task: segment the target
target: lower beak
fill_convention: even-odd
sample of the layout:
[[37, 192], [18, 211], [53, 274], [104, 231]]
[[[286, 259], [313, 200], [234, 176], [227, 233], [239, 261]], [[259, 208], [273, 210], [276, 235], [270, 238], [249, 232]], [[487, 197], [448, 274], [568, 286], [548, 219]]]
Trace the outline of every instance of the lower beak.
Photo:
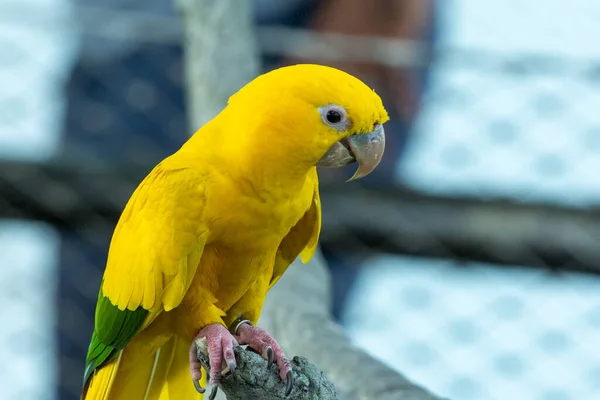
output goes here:
[[358, 162], [359, 166], [356, 172], [348, 181], [356, 180], [365, 176], [372, 172], [380, 162], [384, 152], [385, 144], [385, 135], [383, 125], [377, 124], [374, 130], [366, 134], [360, 134], [348, 137], [335, 143], [319, 161], [316, 166], [323, 167], [341, 167], [350, 164], [354, 162]]

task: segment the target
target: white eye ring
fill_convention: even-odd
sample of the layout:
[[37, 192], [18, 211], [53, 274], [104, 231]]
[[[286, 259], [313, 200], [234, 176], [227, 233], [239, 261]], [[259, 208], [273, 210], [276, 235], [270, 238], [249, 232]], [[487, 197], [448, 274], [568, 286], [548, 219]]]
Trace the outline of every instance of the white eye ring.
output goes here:
[[335, 128], [346, 128], [347, 116], [346, 110], [343, 107], [335, 105], [330, 105], [319, 108], [323, 122], [328, 125]]

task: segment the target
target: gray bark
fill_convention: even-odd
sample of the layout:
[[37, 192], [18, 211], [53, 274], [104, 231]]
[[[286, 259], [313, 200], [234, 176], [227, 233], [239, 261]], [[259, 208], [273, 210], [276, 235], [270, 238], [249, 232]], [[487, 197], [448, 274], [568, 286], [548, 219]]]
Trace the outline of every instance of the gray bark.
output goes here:
[[[229, 368], [225, 368], [222, 372], [222, 376], [219, 387], [228, 400], [309, 400], [338, 400], [339, 398], [333, 385], [319, 368], [309, 362], [305, 357], [295, 357], [291, 360], [291, 364], [294, 377], [294, 384], [290, 397], [285, 397], [286, 384], [281, 380], [276, 364], [267, 370], [267, 361], [255, 352], [238, 347], [234, 349], [237, 362], [236, 374], [231, 374]], [[198, 358], [206, 370], [210, 371], [208, 353], [205, 339], [196, 340]]]
[[[296, 261], [270, 292], [265, 303], [259, 323], [277, 339], [288, 355], [301, 355], [318, 364], [337, 389], [345, 393], [339, 396], [345, 399], [435, 400], [435, 397], [353, 345], [341, 327], [333, 322], [329, 313], [330, 293], [329, 275], [323, 257], [318, 252], [308, 265], [301, 265]], [[251, 22], [249, 1], [236, 0], [179, 0], [185, 23], [185, 62], [191, 125], [193, 131], [211, 119], [224, 107], [229, 96], [258, 74], [257, 48]], [[237, 374], [259, 382], [274, 382], [262, 387], [264, 391], [258, 398], [277, 398], [266, 389], [282, 389], [275, 382], [281, 383], [275, 373], [266, 369], [261, 358], [245, 351], [236, 353], [242, 359]], [[296, 366], [296, 371], [306, 375], [308, 381], [325, 383], [319, 370], [301, 357]], [[240, 390], [250, 390], [248, 385], [240, 383], [240, 388], [236, 389], [237, 380], [229, 386], [221, 387], [231, 395], [230, 400], [240, 398]], [[252, 386], [252, 390], [261, 390], [260, 386]], [[251, 399], [250, 394], [246, 393], [246, 398]]]

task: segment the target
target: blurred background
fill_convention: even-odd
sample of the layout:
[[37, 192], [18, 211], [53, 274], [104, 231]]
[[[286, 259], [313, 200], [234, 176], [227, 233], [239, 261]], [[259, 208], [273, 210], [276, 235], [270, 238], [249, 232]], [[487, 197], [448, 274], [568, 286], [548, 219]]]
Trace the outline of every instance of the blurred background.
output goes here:
[[[600, 3], [589, 0], [377, 0], [252, 0], [253, 14], [262, 71], [301, 61], [337, 66], [362, 78], [381, 94], [391, 115], [385, 161], [377, 172], [361, 181], [342, 185], [352, 171], [321, 171], [324, 224], [321, 245], [333, 277], [334, 315], [357, 344], [436, 394], [455, 400], [563, 400], [600, 398], [600, 177], [600, 40]], [[51, 0], [1, 0], [0, 5], [0, 393], [0, 399], [78, 399], [85, 355], [92, 328], [96, 296], [112, 231], [121, 210], [136, 185], [157, 162], [178, 149], [190, 133], [183, 66], [182, 15], [171, 0]]]

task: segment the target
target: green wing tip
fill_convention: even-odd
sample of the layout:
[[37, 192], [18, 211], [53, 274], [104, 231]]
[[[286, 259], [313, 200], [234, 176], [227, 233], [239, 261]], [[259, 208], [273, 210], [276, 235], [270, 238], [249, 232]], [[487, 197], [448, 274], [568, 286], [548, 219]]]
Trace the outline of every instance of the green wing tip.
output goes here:
[[96, 369], [100, 368], [113, 359], [126, 345], [137, 332], [142, 325], [149, 311], [140, 307], [135, 310], [120, 310], [106, 297], [100, 292], [97, 308], [99, 313], [86, 358], [86, 364], [83, 382], [83, 387], [85, 388]]
[[86, 363], [86, 365], [82, 386], [84, 390], [87, 385], [89, 381], [89, 380], [95, 369], [93, 361]]

